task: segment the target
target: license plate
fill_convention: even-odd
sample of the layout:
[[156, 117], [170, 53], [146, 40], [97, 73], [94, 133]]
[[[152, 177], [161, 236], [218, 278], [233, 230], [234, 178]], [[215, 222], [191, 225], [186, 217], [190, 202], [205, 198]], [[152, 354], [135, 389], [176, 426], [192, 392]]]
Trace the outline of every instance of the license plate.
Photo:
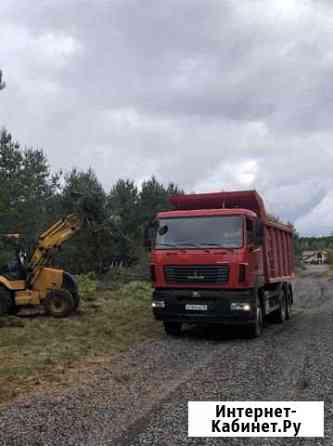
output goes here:
[[207, 311], [208, 307], [207, 305], [193, 304], [186, 304], [185, 306], [185, 310], [189, 310], [202, 311]]

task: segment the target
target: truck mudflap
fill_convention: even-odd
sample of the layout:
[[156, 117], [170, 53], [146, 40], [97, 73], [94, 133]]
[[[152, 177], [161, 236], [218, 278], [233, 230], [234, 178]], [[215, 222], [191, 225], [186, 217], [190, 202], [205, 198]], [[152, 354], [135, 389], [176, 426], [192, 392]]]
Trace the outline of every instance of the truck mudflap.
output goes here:
[[175, 322], [201, 323], [242, 324], [250, 324], [255, 322], [256, 318], [256, 293], [255, 289], [243, 290], [202, 289], [155, 289], [153, 293], [152, 309], [154, 316], [157, 320]]

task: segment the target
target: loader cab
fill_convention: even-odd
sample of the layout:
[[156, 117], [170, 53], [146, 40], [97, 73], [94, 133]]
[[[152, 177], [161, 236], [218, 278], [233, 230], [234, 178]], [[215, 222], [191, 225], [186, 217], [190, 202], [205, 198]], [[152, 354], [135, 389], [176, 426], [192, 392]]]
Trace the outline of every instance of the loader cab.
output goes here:
[[6, 249], [2, 251], [0, 258], [1, 263], [0, 266], [0, 275], [4, 276], [9, 280], [26, 280], [27, 272], [25, 266], [25, 255], [24, 251], [16, 247], [12, 247], [12, 249]]

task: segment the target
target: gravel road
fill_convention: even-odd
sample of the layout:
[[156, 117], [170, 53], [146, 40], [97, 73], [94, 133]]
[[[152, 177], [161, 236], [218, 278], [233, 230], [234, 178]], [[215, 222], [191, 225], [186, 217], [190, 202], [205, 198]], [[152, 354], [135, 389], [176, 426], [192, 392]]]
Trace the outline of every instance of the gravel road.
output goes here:
[[[261, 339], [249, 340], [233, 331], [190, 329], [180, 340], [164, 336], [158, 341], [144, 343], [117, 357], [111, 367], [104, 367], [97, 370], [92, 382], [60, 394], [40, 396], [15, 401], [0, 412], [0, 445], [113, 445], [117, 446], [162, 445], [298, 445], [333, 445], [333, 282], [320, 278], [321, 270], [312, 268], [306, 277], [297, 279], [297, 299], [292, 320], [282, 325], [268, 324]], [[325, 439], [240, 439], [188, 439], [187, 434], [187, 403], [191, 400], [325, 400]]]

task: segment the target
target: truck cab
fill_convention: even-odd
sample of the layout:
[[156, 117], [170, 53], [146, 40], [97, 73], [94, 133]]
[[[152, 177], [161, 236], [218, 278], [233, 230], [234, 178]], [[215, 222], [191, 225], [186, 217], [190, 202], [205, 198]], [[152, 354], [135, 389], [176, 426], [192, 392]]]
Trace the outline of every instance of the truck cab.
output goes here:
[[[264, 303], [266, 284], [265, 274], [264, 225], [261, 214], [253, 209], [237, 207], [224, 207], [226, 201], [218, 200], [224, 206], [220, 208], [208, 208], [207, 197], [211, 199], [211, 194], [199, 194], [195, 196], [182, 196], [175, 199], [179, 209], [158, 213], [146, 232], [146, 244], [151, 250], [150, 262], [151, 278], [154, 287], [152, 307], [155, 318], [164, 322], [166, 332], [173, 334], [179, 334], [183, 323], [201, 323], [246, 324], [255, 335], [260, 335], [262, 328], [262, 321], [265, 313], [269, 312], [271, 306]], [[267, 291], [275, 289], [277, 285], [267, 285]], [[217, 201], [212, 199], [210, 207], [216, 205]], [[241, 199], [234, 204], [240, 205]], [[219, 192], [218, 197], [223, 198]], [[197, 200], [193, 203], [193, 197]]]

